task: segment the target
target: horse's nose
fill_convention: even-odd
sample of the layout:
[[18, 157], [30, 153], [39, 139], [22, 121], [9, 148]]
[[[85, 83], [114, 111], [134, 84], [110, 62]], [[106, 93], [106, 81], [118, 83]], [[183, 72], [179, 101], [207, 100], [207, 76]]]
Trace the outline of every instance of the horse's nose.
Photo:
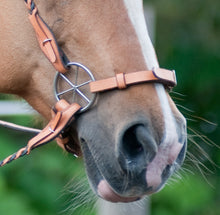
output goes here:
[[125, 131], [122, 137], [118, 147], [118, 158], [121, 168], [127, 173], [133, 174], [137, 176], [138, 175], [144, 171], [142, 170], [146, 170], [147, 165], [152, 161], [156, 154], [158, 149], [156, 142], [153, 137], [153, 136], [149, 130], [145, 126], [141, 124], [136, 124], [138, 125], [134, 125]]

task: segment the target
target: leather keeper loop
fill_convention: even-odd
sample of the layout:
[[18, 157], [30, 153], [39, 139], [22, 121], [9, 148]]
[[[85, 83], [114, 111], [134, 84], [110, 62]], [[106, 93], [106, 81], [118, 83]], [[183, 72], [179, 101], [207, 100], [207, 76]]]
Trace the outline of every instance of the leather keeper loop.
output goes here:
[[118, 88], [121, 89], [125, 89], [127, 85], [126, 84], [125, 80], [124, 73], [118, 73], [120, 74], [116, 74], [116, 79]]

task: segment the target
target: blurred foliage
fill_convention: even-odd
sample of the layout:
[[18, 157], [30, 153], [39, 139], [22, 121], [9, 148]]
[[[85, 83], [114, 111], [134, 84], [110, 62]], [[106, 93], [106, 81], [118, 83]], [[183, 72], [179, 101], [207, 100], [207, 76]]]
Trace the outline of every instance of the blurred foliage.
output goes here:
[[[212, 145], [208, 145], [206, 141], [210, 142], [205, 136], [211, 139], [218, 146], [220, 141], [218, 124], [220, 119], [219, 108], [220, 77], [219, 73], [220, 63], [220, 0], [209, 1], [201, 0], [145, 0], [154, 6], [156, 14], [156, 42], [155, 47], [161, 67], [175, 69], [177, 74], [179, 84], [174, 91], [179, 92], [185, 96], [172, 93], [174, 99], [182, 112], [188, 120], [189, 131], [189, 151], [195, 155], [213, 174], [200, 165], [203, 174], [208, 173], [207, 180], [199, 173], [198, 168], [192, 169], [191, 166], [198, 161], [188, 159], [182, 173], [182, 180], [178, 180], [165, 187], [163, 191], [153, 195], [151, 199], [151, 215], [201, 215], [205, 214], [214, 215], [220, 214], [220, 170], [203, 155], [206, 151], [215, 164], [220, 165], [220, 150]], [[15, 215], [25, 215], [84, 214], [92, 215], [96, 213], [91, 210], [94, 204], [89, 202], [95, 198], [88, 193], [88, 186], [84, 172], [83, 162], [68, 154], [63, 153], [61, 149], [51, 143], [12, 163], [1, 168], [0, 175], [0, 214]], [[1, 159], [16, 151], [27, 143], [31, 136], [0, 128], [0, 145]], [[6, 120], [29, 126], [33, 125], [35, 121], [32, 117], [20, 116], [18, 117], [5, 117]], [[204, 148], [203, 152], [196, 147], [195, 143]], [[8, 96], [0, 95], [0, 99], [8, 99]], [[202, 120], [201, 117], [206, 119], [213, 123]], [[194, 130], [201, 135], [195, 135]], [[74, 211], [70, 211], [72, 206]]]

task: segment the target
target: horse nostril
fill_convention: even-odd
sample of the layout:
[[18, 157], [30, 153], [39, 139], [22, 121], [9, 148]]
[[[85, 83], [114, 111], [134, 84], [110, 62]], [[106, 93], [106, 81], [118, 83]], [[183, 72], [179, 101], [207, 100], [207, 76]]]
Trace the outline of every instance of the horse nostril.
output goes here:
[[133, 159], [134, 158], [144, 151], [143, 147], [136, 134], [136, 130], [137, 130], [136, 126], [134, 126], [126, 131], [123, 137], [122, 141], [123, 147], [123, 151], [127, 158]]
[[126, 130], [122, 137], [121, 143], [119, 145], [119, 162], [122, 168], [123, 169], [127, 171], [135, 171], [140, 172], [144, 170], [142, 169], [146, 169], [148, 163], [152, 161], [156, 154], [157, 150], [157, 146], [155, 141], [148, 129], [143, 125], [142, 124], [138, 124], [133, 126]]

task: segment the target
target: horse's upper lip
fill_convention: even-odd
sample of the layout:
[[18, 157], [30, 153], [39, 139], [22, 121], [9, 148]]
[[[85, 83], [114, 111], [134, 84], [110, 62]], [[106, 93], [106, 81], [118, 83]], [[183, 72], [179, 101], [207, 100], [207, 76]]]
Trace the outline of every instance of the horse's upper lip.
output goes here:
[[98, 195], [102, 198], [108, 201], [116, 203], [117, 202], [131, 202], [135, 201], [140, 200], [140, 197], [125, 197], [121, 196], [114, 191], [113, 190], [107, 182], [106, 180], [102, 180], [99, 182], [98, 189]]

